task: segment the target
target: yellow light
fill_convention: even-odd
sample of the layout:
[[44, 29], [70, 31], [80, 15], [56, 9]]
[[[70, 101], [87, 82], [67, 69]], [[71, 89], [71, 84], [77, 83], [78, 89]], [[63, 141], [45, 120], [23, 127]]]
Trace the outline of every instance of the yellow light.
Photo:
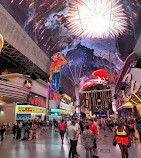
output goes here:
[[0, 54], [2, 49], [3, 48], [4, 42], [3, 36], [0, 34]]

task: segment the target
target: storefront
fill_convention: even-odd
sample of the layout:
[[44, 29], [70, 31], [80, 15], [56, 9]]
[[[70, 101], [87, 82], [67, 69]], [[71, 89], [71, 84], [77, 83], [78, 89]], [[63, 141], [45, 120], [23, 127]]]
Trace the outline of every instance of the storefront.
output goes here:
[[60, 116], [61, 109], [51, 109], [50, 111], [50, 115], [48, 116], [49, 120], [53, 120], [51, 121], [55, 120], [53, 119], [60, 120], [62, 119], [62, 116]]
[[[0, 77], [5, 79], [5, 81], [0, 81], [0, 124], [3, 122], [10, 123], [11, 125], [17, 121], [15, 120], [25, 120], [38, 119], [43, 120], [45, 116], [46, 110], [47, 108], [48, 110], [48, 104], [47, 99], [48, 93], [47, 95], [48, 84], [40, 79], [36, 80], [32, 80], [30, 77], [22, 75], [23, 74], [14, 73], [16, 74], [9, 74], [1, 75]], [[26, 106], [23, 108], [27, 108], [26, 110], [21, 112], [17, 111], [17, 106]], [[30, 106], [30, 108], [31, 112], [27, 111]], [[32, 106], [36, 108], [35, 109], [31, 108]], [[43, 109], [43, 111], [39, 110], [42, 109]]]
[[44, 120], [45, 115], [46, 111], [46, 109], [42, 107], [38, 107], [30, 105], [16, 105], [16, 110], [15, 108], [16, 112], [16, 121], [22, 121], [20, 120], [24, 121], [37, 120]]
[[118, 108], [119, 117], [126, 117], [124, 118], [132, 117], [133, 113], [133, 107], [134, 107], [132, 103], [128, 101], [128, 102], [124, 104]]
[[68, 118], [69, 118], [71, 113], [70, 109], [70, 105], [66, 104], [67, 103], [60, 102], [60, 107], [61, 111], [60, 115], [61, 115], [63, 119]]

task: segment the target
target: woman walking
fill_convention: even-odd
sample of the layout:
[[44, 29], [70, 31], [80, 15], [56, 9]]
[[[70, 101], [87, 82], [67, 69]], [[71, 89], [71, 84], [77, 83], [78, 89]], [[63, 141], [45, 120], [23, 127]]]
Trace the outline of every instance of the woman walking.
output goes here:
[[65, 128], [66, 130], [65, 124], [63, 119], [62, 122], [59, 124], [60, 134], [62, 142], [63, 145], [65, 143], [63, 142], [64, 140]]
[[93, 146], [94, 138], [93, 134], [91, 130], [89, 130], [89, 124], [86, 124], [85, 127], [85, 131], [83, 132], [82, 139], [83, 146], [85, 147], [86, 153], [86, 158], [93, 158]]
[[115, 135], [113, 141], [113, 145], [115, 141], [115, 139], [118, 144], [120, 148], [122, 156], [122, 158], [128, 158], [128, 147], [132, 146], [131, 145], [129, 133], [127, 128], [123, 126], [122, 122], [120, 121], [122, 120], [118, 120], [118, 126], [116, 130], [115, 131]]
[[36, 134], [37, 126], [35, 122], [32, 122], [32, 124], [30, 130], [30, 140], [35, 139], [36, 139]]

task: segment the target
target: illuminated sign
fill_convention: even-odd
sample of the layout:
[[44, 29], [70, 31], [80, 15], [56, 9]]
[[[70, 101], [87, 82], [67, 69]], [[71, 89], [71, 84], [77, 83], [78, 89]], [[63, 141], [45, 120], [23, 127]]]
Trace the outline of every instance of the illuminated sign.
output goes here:
[[141, 82], [135, 81], [133, 78], [132, 74], [130, 73], [129, 73], [123, 78], [123, 82], [127, 81], [125, 82], [128, 84], [132, 83], [131, 84], [131, 89], [130, 87], [128, 94], [129, 92], [129, 95], [125, 94], [125, 92], [126, 91], [122, 90], [122, 94], [125, 101], [129, 101], [131, 99], [132, 95], [133, 94], [137, 93], [139, 90], [141, 86]]
[[25, 80], [24, 86], [29, 89], [33, 88], [32, 87], [32, 81], [28, 80]]
[[57, 113], [53, 113], [55, 114], [51, 114], [51, 116], [59, 116], [59, 114]]
[[66, 113], [72, 113], [70, 111], [66, 110], [61, 110], [61, 112]]
[[51, 109], [51, 112], [61, 112], [61, 109]]
[[41, 113], [45, 114], [46, 110], [45, 112], [45, 109], [36, 107], [30, 107], [26, 106], [28, 107], [24, 106], [17, 106], [17, 113]]
[[60, 102], [60, 109], [69, 110], [70, 110], [70, 106], [69, 105], [62, 102]]
[[46, 109], [46, 98], [44, 97], [42, 97], [38, 95], [31, 93], [28, 98], [27, 104], [28, 102], [29, 105], [40, 106], [41, 107], [45, 107]]

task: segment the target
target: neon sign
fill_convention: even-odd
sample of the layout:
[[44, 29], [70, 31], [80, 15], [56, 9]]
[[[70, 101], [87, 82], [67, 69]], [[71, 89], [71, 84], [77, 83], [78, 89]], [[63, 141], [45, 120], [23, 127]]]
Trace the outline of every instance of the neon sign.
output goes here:
[[28, 80], [25, 80], [24, 86], [29, 89], [33, 88], [32, 87], [32, 81]]
[[31, 105], [42, 107], [45, 107], [46, 109], [46, 98], [44, 97], [39, 96], [34, 94], [30, 94], [27, 101], [28, 104]]
[[126, 82], [127, 84], [131, 83], [131, 87], [129, 91], [130, 91], [130, 95], [126, 95], [124, 90], [122, 90], [122, 94], [125, 101], [129, 101], [131, 99], [132, 95], [133, 94], [137, 93], [141, 86], [141, 82], [136, 81], [132, 79], [132, 75], [133, 74], [129, 73], [123, 78], [123, 82], [127, 81]]

